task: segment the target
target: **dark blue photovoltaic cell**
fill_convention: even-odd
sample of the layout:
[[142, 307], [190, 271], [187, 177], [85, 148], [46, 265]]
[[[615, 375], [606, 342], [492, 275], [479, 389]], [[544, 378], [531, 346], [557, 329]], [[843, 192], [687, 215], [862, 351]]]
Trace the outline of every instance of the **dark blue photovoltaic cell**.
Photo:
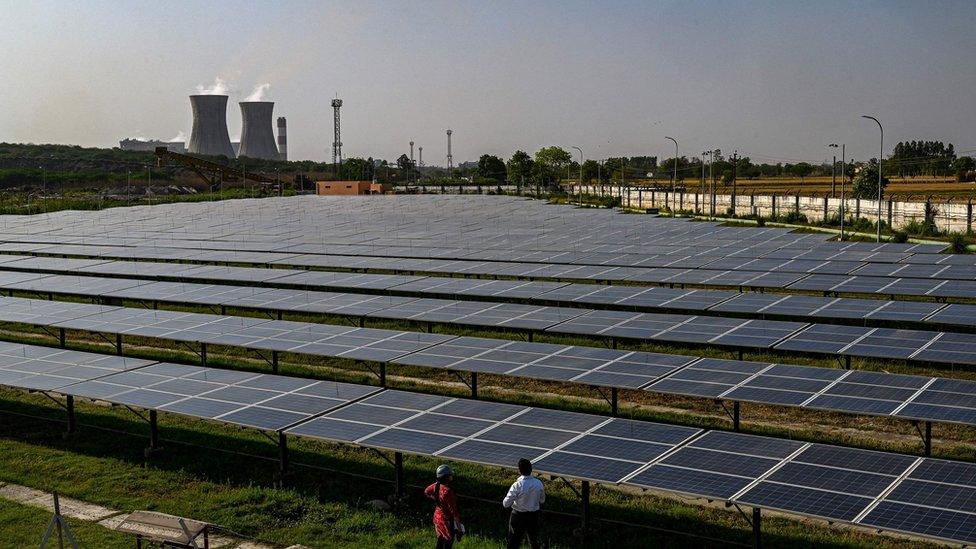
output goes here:
[[916, 534], [959, 542], [976, 543], [976, 515], [904, 504], [890, 501], [882, 501], [859, 522], [861, 524], [889, 530]]
[[745, 477], [727, 475], [663, 465], [656, 465], [641, 472], [628, 480], [627, 484], [645, 488], [667, 490], [692, 495], [726, 500], [748, 485], [753, 479]]
[[773, 483], [763, 481], [737, 498], [738, 502], [750, 505], [820, 517], [851, 521], [873, 502], [872, 498], [844, 494], [827, 491]]

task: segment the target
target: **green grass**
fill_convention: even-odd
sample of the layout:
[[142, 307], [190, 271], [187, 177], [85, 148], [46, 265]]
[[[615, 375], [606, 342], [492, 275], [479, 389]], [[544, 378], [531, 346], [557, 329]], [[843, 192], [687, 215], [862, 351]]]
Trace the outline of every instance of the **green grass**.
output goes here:
[[[51, 517], [51, 513], [45, 510], [0, 499], [0, 547], [38, 547]], [[113, 531], [96, 524], [72, 519], [68, 519], [68, 525], [79, 547], [83, 549], [100, 548], [132, 547], [134, 544], [131, 537]], [[47, 547], [57, 547], [57, 536], [53, 535]]]

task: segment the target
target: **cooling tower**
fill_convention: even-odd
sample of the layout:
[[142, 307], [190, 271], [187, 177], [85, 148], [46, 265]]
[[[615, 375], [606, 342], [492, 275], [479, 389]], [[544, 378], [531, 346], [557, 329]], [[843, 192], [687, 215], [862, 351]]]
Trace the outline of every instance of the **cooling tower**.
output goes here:
[[288, 158], [287, 151], [286, 119], [285, 117], [284, 117], [278, 117], [277, 121], [278, 135], [278, 150], [280, 159], [286, 162]]
[[222, 155], [233, 159], [234, 155], [229, 138], [226, 121], [226, 108], [228, 97], [224, 95], [191, 95], [190, 99], [193, 116], [192, 130], [188, 150], [191, 153], [218, 156]]
[[272, 122], [274, 102], [254, 101], [239, 102], [242, 114], [242, 129], [239, 156], [275, 160], [280, 159], [275, 139]]

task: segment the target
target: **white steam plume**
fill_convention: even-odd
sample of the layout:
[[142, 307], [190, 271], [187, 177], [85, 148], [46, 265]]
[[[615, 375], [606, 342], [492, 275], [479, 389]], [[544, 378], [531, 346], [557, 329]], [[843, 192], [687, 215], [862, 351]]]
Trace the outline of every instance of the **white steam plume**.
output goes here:
[[202, 85], [197, 85], [197, 93], [200, 95], [227, 95], [229, 91], [229, 87], [225, 81], [221, 77], [217, 76], [212, 86], [206, 87]]
[[254, 101], [264, 101], [267, 92], [270, 86], [270, 83], [263, 83], [255, 86], [253, 90], [249, 96], [244, 100], [249, 102]]
[[188, 140], [188, 138], [184, 131], [180, 130], [177, 135], [169, 140], [169, 142], [181, 142], [186, 143]]

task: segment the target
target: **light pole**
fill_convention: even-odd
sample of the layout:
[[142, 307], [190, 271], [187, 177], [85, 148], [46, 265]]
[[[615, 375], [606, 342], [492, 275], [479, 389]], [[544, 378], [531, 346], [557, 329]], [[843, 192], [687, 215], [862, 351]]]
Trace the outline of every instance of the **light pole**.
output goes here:
[[705, 187], [705, 158], [709, 151], [703, 151], [701, 154], [701, 176], [700, 191], [699, 196], [702, 203], [701, 206], [701, 213], [704, 213]]
[[[839, 209], [840, 225], [840, 240], [844, 242], [845, 201], [846, 166], [846, 144], [840, 144], [832, 143], [827, 146], [833, 148], [838, 148], [838, 145], [842, 150], [841, 183], [841, 200]], [[834, 164], [836, 164], [836, 155], [834, 155]], [[831, 194], [833, 197], [834, 191], [833, 187]]]
[[877, 241], [877, 242], [881, 242], [882, 208], [882, 169], [884, 146], [883, 131], [883, 127], [879, 120], [873, 116], [863, 115], [861, 117], [875, 121], [879, 128], [880, 132], [880, 151], [878, 161], [878, 192], [877, 196], [878, 204]]
[[[836, 155], [834, 152], [832, 159], [832, 181], [830, 197], [832, 198], [835, 196], [836, 184]], [[839, 144], [834, 143], [830, 143], [827, 147], [837, 149]]]
[[[150, 205], [152, 205], [152, 179], [151, 164], [147, 164], [148, 180], [148, 200]], [[63, 200], [63, 195], [62, 198]]]
[[571, 148], [575, 149], [579, 152], [580, 156], [579, 173], [578, 190], [579, 206], [582, 207], [582, 174], [583, 156], [583, 152], [581, 148], [576, 146], [572, 146]]
[[677, 173], [678, 155], [678, 144], [676, 140], [671, 137], [665, 136], [665, 138], [674, 142], [675, 148], [674, 167], [673, 171], [671, 195], [672, 202], [671, 209], [672, 217], [675, 217], [674, 203], [674, 199], [676, 180]]

